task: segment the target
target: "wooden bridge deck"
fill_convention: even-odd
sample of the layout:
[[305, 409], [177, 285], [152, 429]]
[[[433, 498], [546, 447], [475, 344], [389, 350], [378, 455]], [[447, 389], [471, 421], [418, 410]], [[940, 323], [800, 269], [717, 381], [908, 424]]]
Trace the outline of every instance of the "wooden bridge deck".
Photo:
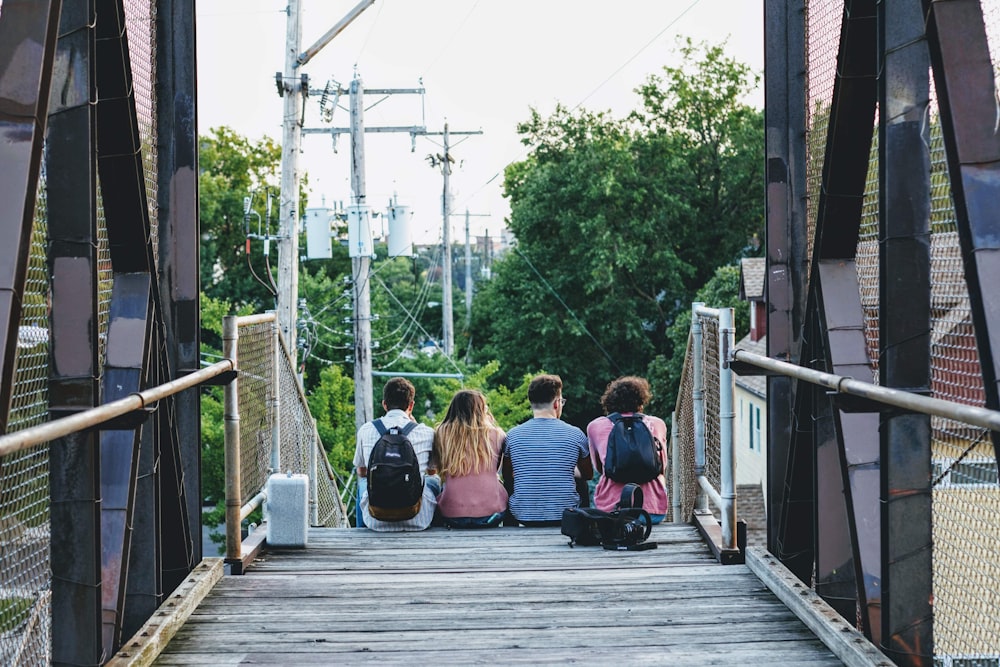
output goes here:
[[376, 534], [366, 530], [312, 529], [307, 549], [268, 552], [243, 576], [224, 576], [182, 627], [156, 661], [155, 665], [328, 664], [375, 662], [386, 664], [555, 663], [709, 665], [841, 665], [841, 661], [744, 565], [718, 565], [692, 526], [665, 525], [656, 527], [651, 538], [659, 548], [641, 552], [609, 552], [596, 547], [570, 548], [558, 529], [506, 528], [476, 531], [431, 530], [420, 533]]

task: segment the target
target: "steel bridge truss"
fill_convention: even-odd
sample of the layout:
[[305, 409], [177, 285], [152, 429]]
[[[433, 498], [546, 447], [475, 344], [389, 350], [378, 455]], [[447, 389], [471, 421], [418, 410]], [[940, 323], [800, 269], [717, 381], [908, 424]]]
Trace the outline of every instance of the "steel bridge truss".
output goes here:
[[[38, 327], [48, 343], [48, 418], [76, 413], [174, 379], [198, 368], [199, 294], [193, 0], [4, 0], [0, 17], [0, 185], [0, 229], [5, 230], [0, 259], [0, 433], [9, 431], [19, 381], [19, 336], [25, 336], [25, 285], [32, 262], [43, 262], [50, 278], [40, 301], [46, 327]], [[189, 391], [131, 418], [52, 442], [49, 450], [51, 545], [52, 664], [101, 664], [144, 622], [201, 559], [199, 398]], [[32, 252], [36, 224], [47, 224], [47, 253]]]
[[[1000, 135], [996, 133], [997, 101], [983, 5], [978, 0], [877, 2], [873, 0], [791, 2], [765, 0], [768, 357], [818, 370], [929, 396], [938, 390], [931, 350], [952, 332], [940, 331], [932, 321], [940, 300], [932, 273], [932, 237], [941, 225], [932, 210], [932, 173], [938, 174], [950, 191], [978, 363], [970, 385], [983, 387], [970, 403], [1000, 409], [1000, 311], [994, 290], [1000, 283]], [[934, 434], [930, 417], [836, 395], [784, 376], [768, 377], [769, 478], [768, 549], [899, 664], [931, 665], [938, 651], [935, 634], [934, 546], [932, 540]], [[873, 329], [858, 249], [865, 218], [870, 212], [877, 219], [877, 265], [873, 266], [877, 324]], [[935, 171], [930, 156], [930, 125], [942, 136], [948, 168]], [[1000, 449], [1000, 432], [983, 434], [995, 462]], [[823, 34], [824, 17], [832, 17], [830, 35]], [[995, 472], [986, 484], [997, 485]]]

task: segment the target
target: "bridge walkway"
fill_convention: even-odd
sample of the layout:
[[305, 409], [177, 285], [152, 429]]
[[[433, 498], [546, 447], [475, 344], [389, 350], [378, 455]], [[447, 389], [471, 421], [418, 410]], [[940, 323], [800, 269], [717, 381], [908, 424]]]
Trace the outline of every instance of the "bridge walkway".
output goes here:
[[655, 527], [651, 539], [659, 548], [638, 552], [614, 552], [595, 547], [570, 547], [557, 528], [505, 528], [476, 531], [450, 531], [441, 527], [418, 533], [379, 534], [357, 529], [310, 529], [307, 548], [268, 551], [242, 576], [225, 576], [209, 593], [157, 658], [156, 665], [333, 664], [376, 662], [382, 664], [543, 664], [547, 663], [711, 665], [839, 665], [844, 664], [744, 565], [720, 566], [694, 527], [670, 524]]

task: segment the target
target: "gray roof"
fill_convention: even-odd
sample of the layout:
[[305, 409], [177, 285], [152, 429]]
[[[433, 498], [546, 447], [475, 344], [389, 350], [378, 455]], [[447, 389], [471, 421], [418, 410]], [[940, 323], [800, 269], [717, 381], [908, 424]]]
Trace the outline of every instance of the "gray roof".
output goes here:
[[741, 263], [740, 288], [740, 298], [743, 300], [760, 300], [764, 298], [764, 289], [766, 269], [766, 263], [765, 258], [742, 258]]
[[[736, 385], [762, 398], [766, 398], [766, 375], [737, 375], [735, 380]], [[762, 356], [767, 356], [766, 343], [766, 335], [757, 341], [752, 341], [749, 335], [736, 343], [736, 348], [748, 352]]]

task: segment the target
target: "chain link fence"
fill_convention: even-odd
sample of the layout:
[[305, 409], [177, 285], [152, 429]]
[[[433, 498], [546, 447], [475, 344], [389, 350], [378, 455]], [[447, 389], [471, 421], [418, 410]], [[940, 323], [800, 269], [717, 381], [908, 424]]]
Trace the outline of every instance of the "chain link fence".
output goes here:
[[[672, 509], [666, 520], [683, 522], [690, 520], [696, 506], [700, 488], [696, 473], [695, 444], [695, 356], [698, 346], [694, 344], [694, 335], [693, 331], [689, 336], [675, 410], [673, 414], [671, 439], [678, 441], [677, 460], [671, 461], [672, 481], [679, 491], [680, 503], [679, 516], [675, 517]], [[716, 490], [722, 487], [721, 449], [720, 370], [719, 366], [720, 330], [718, 318], [699, 315], [693, 314], [702, 329], [701, 364], [703, 375], [705, 461], [704, 476]], [[708, 508], [718, 520], [722, 520], [718, 509], [710, 503]]]
[[[7, 665], [47, 664], [51, 645], [49, 483], [49, 460], [47, 447], [22, 451], [0, 458], [0, 663]], [[49, 337], [48, 300], [46, 194], [43, 179], [37, 194], [28, 271], [26, 279], [18, 337], [13, 392], [7, 432], [16, 432], [44, 422], [48, 416]]]
[[[240, 423], [240, 502], [245, 504], [264, 489], [271, 473], [277, 471], [309, 475], [313, 503], [316, 508], [311, 521], [313, 525], [348, 527], [347, 513], [305, 397], [300, 387], [292, 361], [277, 326], [276, 315], [270, 313], [236, 319], [237, 334], [238, 400]], [[277, 458], [273, 453], [277, 445]]]

